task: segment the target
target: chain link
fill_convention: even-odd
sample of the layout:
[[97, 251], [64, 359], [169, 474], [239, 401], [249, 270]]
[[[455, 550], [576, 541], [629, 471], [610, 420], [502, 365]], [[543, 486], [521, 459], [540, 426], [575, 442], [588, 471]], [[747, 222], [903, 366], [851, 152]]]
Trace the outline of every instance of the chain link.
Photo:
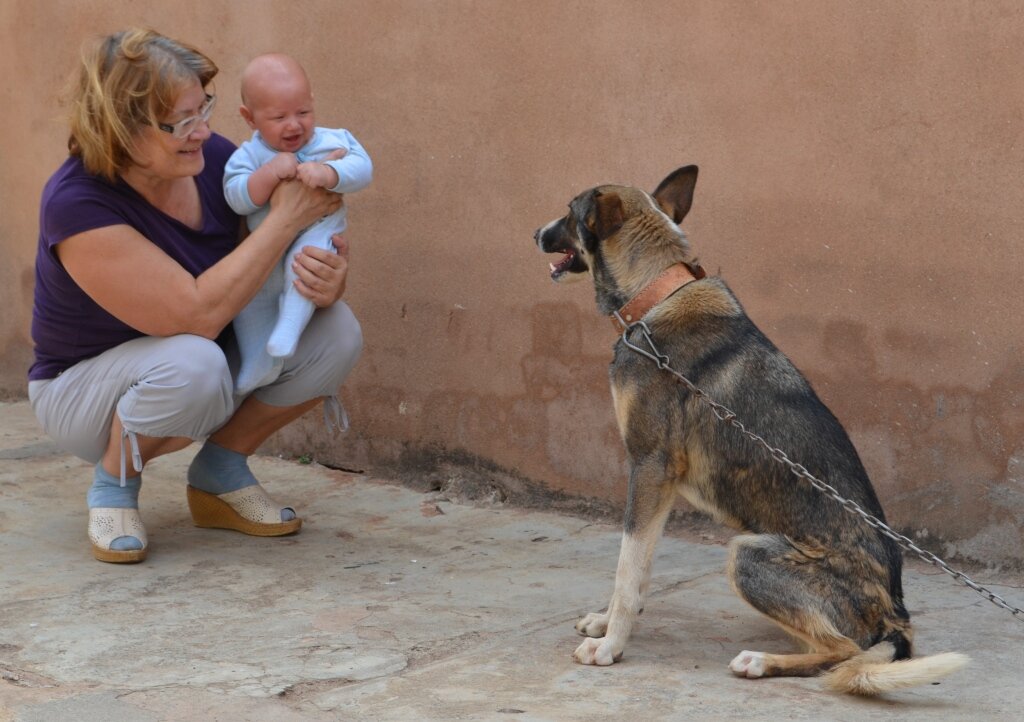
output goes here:
[[[784, 465], [796, 476], [810, 483], [814, 488], [835, 500], [845, 509], [861, 519], [867, 524], [895, 542], [903, 549], [912, 552], [922, 560], [935, 566], [961, 583], [977, 592], [993, 604], [1008, 611], [1019, 621], [1024, 621], [1024, 610], [1012, 605], [998, 595], [972, 580], [962, 572], [954, 569], [934, 554], [917, 546], [911, 539], [897, 532], [854, 502], [841, 496], [835, 488], [814, 476], [803, 466], [791, 460], [784, 451], [771, 445], [762, 437], [747, 429], [732, 411], [712, 399], [685, 376], [671, 367], [669, 357], [661, 353], [653, 342], [649, 328], [645, 322], [640, 321], [626, 327], [621, 337], [626, 346], [635, 352], [653, 361], [659, 369], [669, 372], [700, 401], [710, 408], [718, 419], [736, 428], [744, 435], [766, 450], [772, 459]], [[649, 350], [630, 342], [628, 335], [635, 328], [640, 328]]]

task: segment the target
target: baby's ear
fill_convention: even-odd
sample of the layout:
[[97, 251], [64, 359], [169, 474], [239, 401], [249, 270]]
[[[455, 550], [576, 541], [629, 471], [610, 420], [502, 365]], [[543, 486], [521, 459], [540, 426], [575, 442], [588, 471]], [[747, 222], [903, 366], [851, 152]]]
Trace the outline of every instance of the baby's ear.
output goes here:
[[243, 104], [239, 108], [239, 112], [250, 128], [255, 129], [254, 117], [251, 111], [247, 106]]

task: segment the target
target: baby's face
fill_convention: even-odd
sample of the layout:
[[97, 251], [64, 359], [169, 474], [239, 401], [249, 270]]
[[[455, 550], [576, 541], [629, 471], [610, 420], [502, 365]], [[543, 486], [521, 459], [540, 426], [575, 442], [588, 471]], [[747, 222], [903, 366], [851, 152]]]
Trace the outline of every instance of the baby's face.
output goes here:
[[258, 130], [266, 143], [279, 152], [295, 152], [304, 146], [312, 137], [315, 123], [313, 97], [307, 80], [302, 76], [294, 74], [273, 76], [258, 84], [250, 94], [248, 105], [243, 106], [242, 114], [251, 128]]

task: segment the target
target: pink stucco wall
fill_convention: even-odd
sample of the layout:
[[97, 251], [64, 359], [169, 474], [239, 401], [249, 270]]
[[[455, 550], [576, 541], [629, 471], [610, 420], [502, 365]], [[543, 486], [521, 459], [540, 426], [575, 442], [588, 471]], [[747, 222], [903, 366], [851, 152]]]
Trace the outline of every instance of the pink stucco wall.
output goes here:
[[1024, 292], [1019, 281], [1024, 264], [1024, 140], [1024, 9], [1017, 2], [686, 2], [381, 0], [171, 3], [83, 0], [0, 3], [3, 133], [0, 181], [0, 388], [9, 396], [24, 395], [38, 193], [63, 156], [64, 132], [56, 96], [86, 36], [144, 23], [202, 46], [222, 66], [215, 128], [238, 141], [247, 133], [234, 108], [239, 72], [250, 56], [270, 49], [293, 52], [311, 72], [321, 122], [350, 128], [377, 164], [374, 186], [349, 198], [353, 258], [349, 302], [364, 324], [366, 352], [343, 394], [355, 428], [339, 441], [326, 437], [313, 415], [275, 440], [275, 447], [345, 465], [436, 474], [438, 459], [475, 462], [554, 492], [618, 505], [624, 494], [624, 464], [604, 376], [613, 336], [586, 286], [555, 287], [531, 239], [533, 229], [559, 214], [574, 193], [602, 181], [653, 187], [668, 171], [688, 162], [702, 166], [695, 204], [685, 226], [706, 267], [725, 276], [757, 323], [795, 360], [851, 432], [894, 524], [926, 537], [935, 551], [1004, 565], [1024, 560]]

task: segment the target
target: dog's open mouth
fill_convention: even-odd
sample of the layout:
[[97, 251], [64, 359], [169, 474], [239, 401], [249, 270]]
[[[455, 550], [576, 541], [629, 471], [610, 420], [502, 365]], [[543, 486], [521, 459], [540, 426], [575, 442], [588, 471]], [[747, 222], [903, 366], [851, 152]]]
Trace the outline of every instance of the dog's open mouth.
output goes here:
[[567, 273], [571, 272], [577, 257], [575, 249], [571, 248], [560, 251], [563, 255], [562, 259], [557, 263], [549, 263], [550, 275], [553, 280], [557, 280]]
[[567, 219], [563, 218], [552, 222], [535, 232], [534, 238], [540, 250], [547, 254], [561, 254], [561, 258], [556, 262], [549, 263], [550, 275], [554, 281], [561, 281], [580, 278], [590, 270], [585, 258], [586, 254], [566, 231]]

